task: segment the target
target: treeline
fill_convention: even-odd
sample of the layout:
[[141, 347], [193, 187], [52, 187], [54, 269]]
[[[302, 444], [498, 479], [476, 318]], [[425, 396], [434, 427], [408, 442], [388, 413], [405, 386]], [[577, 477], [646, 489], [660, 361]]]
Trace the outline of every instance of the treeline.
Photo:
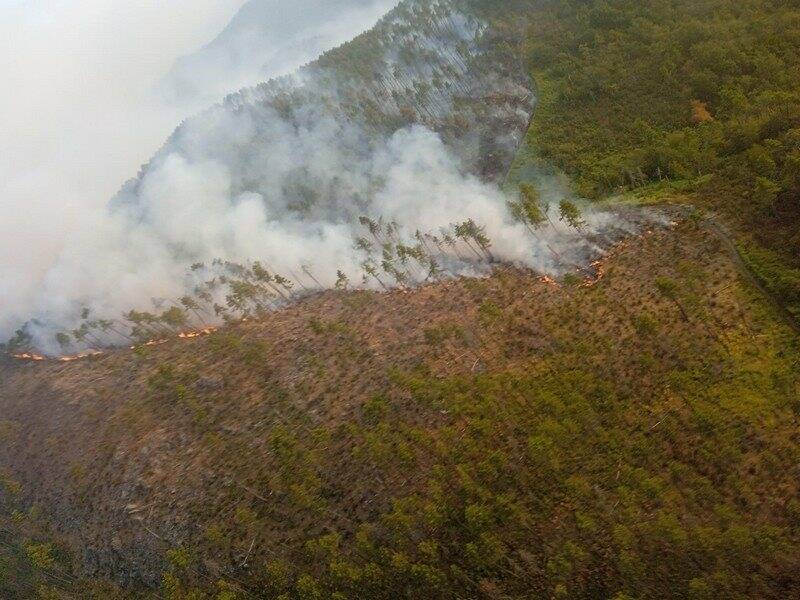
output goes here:
[[766, 206], [780, 193], [800, 187], [798, 164], [800, 157], [800, 83], [796, 75], [800, 67], [800, 12], [796, 3], [761, 0], [734, 2], [730, 0], [672, 1], [595, 0], [549, 3], [531, 15], [527, 52], [532, 69], [542, 78], [545, 105], [534, 128], [537, 151], [573, 175], [585, 196], [598, 196], [619, 188], [637, 186], [667, 178], [689, 178], [732, 168]]
[[[52, 335], [62, 353], [111, 348], [173, 337], [193, 328], [206, 328], [213, 324], [226, 323], [262, 316], [268, 311], [277, 309], [310, 293], [332, 287], [343, 291], [353, 287], [377, 287], [385, 291], [398, 287], [403, 289], [458, 275], [459, 269], [466, 263], [491, 263], [495, 260], [490, 250], [491, 244], [484, 227], [469, 219], [442, 229], [435, 234], [416, 231], [410, 242], [397, 222], [363, 216], [359, 220], [365, 235], [356, 238], [354, 248], [362, 257], [360, 278], [353, 282], [340, 268], [334, 276], [316, 274], [310, 265], [302, 265], [282, 275], [264, 261], [252, 261], [247, 264], [215, 258], [210, 264], [200, 262], [191, 265], [185, 281], [191, 282], [187, 294], [175, 299], [153, 298], [150, 310], [131, 309], [117, 318], [98, 317], [90, 308], [81, 308], [78, 327], [65, 331], [58, 331]], [[12, 354], [38, 352], [35, 331], [48, 328], [43, 323], [32, 321], [18, 331], [1, 349]], [[322, 282], [335, 281], [331, 286]]]
[[256, 101], [271, 105], [289, 121], [298, 109], [311, 107], [344, 122], [355, 122], [366, 127], [372, 135], [383, 136], [413, 124], [421, 124], [439, 133], [447, 144], [464, 162], [464, 169], [495, 181], [503, 177], [526, 130], [533, 107], [531, 81], [520, 52], [512, 49], [521, 45], [523, 31], [491, 30], [470, 5], [455, 0], [437, 0], [433, 2], [410, 0], [400, 4], [373, 28], [340, 47], [330, 50], [304, 69], [304, 86], [297, 87], [293, 79], [278, 79], [227, 97], [226, 104], [236, 110]]

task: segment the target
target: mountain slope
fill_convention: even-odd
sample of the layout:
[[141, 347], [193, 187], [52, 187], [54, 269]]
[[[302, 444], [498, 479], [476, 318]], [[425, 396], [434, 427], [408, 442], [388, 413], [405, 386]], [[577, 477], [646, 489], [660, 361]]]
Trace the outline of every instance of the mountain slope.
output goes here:
[[[48, 273], [28, 321], [12, 344], [16, 348], [58, 356], [65, 346], [77, 352], [91, 349], [83, 336], [71, 336], [86, 319], [111, 321], [130, 338], [135, 327], [118, 321], [131, 310], [161, 312], [164, 301], [193, 294], [199, 285], [224, 275], [213, 267], [217, 262], [245, 264], [256, 259], [289, 280], [295, 291], [310, 284], [294, 274], [313, 269], [312, 289], [334, 287], [340, 272], [350, 281], [380, 288], [364, 267], [381, 269], [385, 240], [368, 245], [358, 242], [363, 235], [362, 217], [392, 227], [393, 246], [416, 247], [422, 234], [437, 235], [469, 220], [493, 239], [496, 257], [563, 271], [544, 243], [516, 243], [526, 229], [512, 217], [496, 184], [503, 180], [527, 128], [535, 102], [531, 80], [518, 57], [519, 34], [497, 29], [457, 0], [407, 1], [392, 11], [371, 30], [295, 73], [228, 96], [225, 101], [182, 123], [138, 176], [126, 183], [105, 212], [72, 238]], [[541, 193], [553, 214], [564, 195], [557, 180]], [[452, 273], [475, 271], [475, 266], [452, 251]], [[552, 226], [552, 237], [570, 241], [575, 228]], [[213, 303], [224, 305], [230, 290], [218, 285]], [[586, 219], [590, 229], [604, 219]], [[198, 272], [189, 270], [195, 264], [206, 266]]]
[[757, 276], [797, 317], [800, 313], [800, 89], [796, 75], [800, 67], [800, 10], [795, 2], [708, 0], [701, 2], [612, 1], [528, 3], [531, 19], [526, 53], [542, 93], [542, 102], [529, 134], [535, 156], [570, 173], [581, 194], [597, 198], [627, 190], [642, 201], [656, 201], [665, 197], [719, 212], [737, 234], [741, 251]]
[[768, 306], [743, 282], [711, 228], [677, 216], [683, 223], [624, 244], [607, 263], [606, 276], [592, 287], [554, 287], [521, 270], [502, 269], [486, 280], [443, 283], [410, 293], [328, 292], [261, 320], [226, 329], [205, 339], [182, 341], [65, 365], [20, 365], [3, 367], [2, 408], [7, 436], [1, 456], [19, 486], [15, 502], [37, 501], [77, 555], [84, 573], [153, 585], [165, 571], [167, 590], [209, 589], [210, 582], [225, 581], [245, 597], [308, 597], [452, 597], [601, 596], [788, 597], [797, 592], [798, 507], [796, 501], [798, 354], [789, 332], [777, 324]]
[[[767, 2], [634, 3], [627, 0], [556, 2], [466, 0], [402, 5], [368, 33], [325, 55], [300, 75], [241, 92], [180, 128], [115, 202], [136, 223], [158, 222], [157, 204], [147, 203], [148, 186], [173, 154], [207, 170], [206, 157], [230, 166], [234, 190], [272, 196], [257, 167], [284, 154], [266, 151], [278, 130], [303, 131], [319, 121], [333, 124], [324, 136], [294, 152], [279, 181], [293, 213], [334, 221], [364, 208], [335, 178], [319, 181], [313, 168], [326, 147], [350, 166], [408, 124], [421, 124], [440, 135], [462, 172], [507, 187], [549, 171], [548, 160], [567, 171], [587, 194], [613, 198], [621, 222], [643, 223], [594, 267], [600, 279], [586, 282], [569, 272], [558, 283], [531, 270], [496, 264], [480, 278], [458, 278], [391, 292], [329, 290], [201, 337], [124, 349], [69, 363], [3, 361], [0, 374], [0, 595], [22, 597], [304, 598], [790, 598], [800, 595], [800, 478], [800, 350], [796, 336], [743, 268], [757, 266], [741, 240], [755, 240], [781, 274], [791, 261], [789, 221], [775, 218], [776, 230], [756, 231], [738, 152], [702, 164], [705, 135], [742, 124], [742, 111], [724, 120], [714, 103], [693, 88], [716, 71], [698, 73], [705, 37], [726, 31], [765, 40], [780, 17], [784, 26], [768, 51], [792, 65], [793, 7]], [[773, 61], [775, 77], [743, 79], [753, 93], [756, 144], [768, 148], [775, 164], [772, 181], [791, 172], [792, 96], [772, 103], [763, 87], [795, 85]], [[534, 106], [533, 83], [521, 60], [531, 58], [541, 100], [521, 152], [516, 152]], [[708, 208], [716, 209], [737, 234], [744, 265]], [[790, 181], [771, 199], [778, 208], [794, 198]], [[640, 157], [665, 158], [664, 144], [678, 149], [648, 172]], [[654, 204], [645, 221], [638, 203]], [[321, 194], [297, 187], [310, 180]]]

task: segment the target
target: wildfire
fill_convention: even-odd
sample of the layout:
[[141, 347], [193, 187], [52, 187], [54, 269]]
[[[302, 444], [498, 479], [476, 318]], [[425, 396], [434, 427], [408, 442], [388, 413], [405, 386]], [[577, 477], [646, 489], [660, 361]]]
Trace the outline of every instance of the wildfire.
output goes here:
[[177, 335], [180, 339], [188, 339], [200, 337], [212, 334], [219, 329], [216, 327], [208, 327], [203, 329], [195, 331], [183, 332]]
[[605, 262], [601, 260], [593, 261], [590, 265], [595, 272], [594, 278], [588, 278], [583, 282], [582, 286], [587, 288], [593, 286], [599, 282], [603, 278], [605, 274]]
[[555, 286], [553, 287], [558, 287], [559, 284], [552, 278], [546, 275], [543, 275], [543, 276], [539, 278], [539, 281], [548, 285]]
[[91, 350], [76, 355], [70, 356], [59, 357], [57, 360], [60, 362], [71, 362], [85, 358], [96, 356], [104, 354], [102, 351], [95, 350]]
[[18, 360], [33, 361], [45, 361], [46, 357], [39, 355], [31, 353], [26, 353], [22, 354], [15, 354], [11, 357]]
[[[64, 356], [53, 359], [57, 362], [65, 363], [74, 362], [82, 359], [99, 356], [105, 354], [103, 351], [95, 350], [89, 350], [79, 354], [68, 356]], [[177, 337], [181, 339], [192, 339], [209, 335], [217, 331], [219, 327], [208, 327], [198, 330], [194, 330], [178, 333]], [[48, 361], [47, 357], [33, 353], [23, 353], [21, 354], [12, 354], [11, 358], [21, 361], [33, 361], [37, 362]], [[167, 343], [170, 339], [153, 339], [136, 346], [131, 346], [132, 351], [138, 347], [144, 347], [160, 345]]]
[[[624, 250], [630, 246], [630, 240], [623, 240], [614, 245], [608, 253], [601, 259], [594, 261], [589, 265], [595, 271], [594, 277], [586, 278], [582, 284], [582, 287], [591, 287], [598, 283], [606, 275], [607, 269], [607, 264]], [[642, 235], [649, 235], [653, 233], [652, 230], [649, 230]]]

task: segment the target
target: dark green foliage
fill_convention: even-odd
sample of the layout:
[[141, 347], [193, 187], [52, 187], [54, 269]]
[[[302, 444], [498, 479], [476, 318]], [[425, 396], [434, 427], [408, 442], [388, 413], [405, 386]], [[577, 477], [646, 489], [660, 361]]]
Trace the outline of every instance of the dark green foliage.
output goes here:
[[[767, 286], [792, 306], [800, 292], [794, 272], [800, 267], [800, 80], [800, 5], [772, 0], [673, 0], [571, 0], [556, 2], [530, 0], [512, 4], [528, 21], [526, 56], [538, 84], [540, 99], [525, 151], [517, 160], [533, 160], [556, 166], [570, 175], [579, 194], [596, 199], [621, 191], [642, 189], [638, 197], [660, 197], [707, 206], [726, 215], [752, 250], [750, 263]], [[513, 28], [503, 11], [487, 2], [477, 2], [495, 18]]]
[[597, 195], [621, 186], [629, 186], [669, 177], [685, 178], [713, 172], [729, 164], [740, 163], [754, 175], [773, 177], [793, 185], [789, 155], [794, 151], [794, 129], [800, 125], [800, 90], [794, 74], [800, 66], [797, 42], [800, 19], [797, 8], [765, 0], [752, 0], [744, 3], [721, 0], [663, 2], [622, 0], [598, 0], [585, 2], [531, 3], [528, 57], [532, 68], [543, 80], [544, 105], [531, 134], [541, 155], [575, 175], [582, 192]]
[[585, 223], [582, 218], [582, 213], [576, 204], [572, 201], [568, 199], [562, 199], [559, 204], [559, 210], [560, 220], [567, 222], [571, 228], [579, 229], [585, 225]]

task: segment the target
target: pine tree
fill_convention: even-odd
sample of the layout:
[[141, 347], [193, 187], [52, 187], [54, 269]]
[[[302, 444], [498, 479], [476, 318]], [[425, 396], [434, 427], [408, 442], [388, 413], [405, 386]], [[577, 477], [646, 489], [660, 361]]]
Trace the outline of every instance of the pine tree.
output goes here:
[[572, 227], [577, 230], [580, 230], [585, 225], [585, 221], [583, 221], [581, 212], [577, 205], [572, 201], [568, 199], [562, 199], [559, 204], [559, 209], [560, 219], [567, 222]]

